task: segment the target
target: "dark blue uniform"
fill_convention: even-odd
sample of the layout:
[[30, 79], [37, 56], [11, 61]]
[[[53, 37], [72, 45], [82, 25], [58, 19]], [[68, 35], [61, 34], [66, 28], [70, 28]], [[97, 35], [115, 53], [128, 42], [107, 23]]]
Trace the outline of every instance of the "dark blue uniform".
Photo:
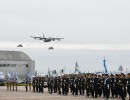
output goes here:
[[104, 82], [104, 86], [105, 94], [105, 98], [109, 99], [110, 93], [110, 82], [109, 78], [106, 78]]

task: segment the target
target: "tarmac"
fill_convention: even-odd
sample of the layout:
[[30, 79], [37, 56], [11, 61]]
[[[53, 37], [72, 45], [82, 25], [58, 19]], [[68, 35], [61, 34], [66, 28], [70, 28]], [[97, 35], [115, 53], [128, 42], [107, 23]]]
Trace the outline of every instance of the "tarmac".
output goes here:
[[[44, 93], [33, 93], [33, 91], [27, 91], [26, 93], [25, 88], [24, 86], [18, 86], [18, 91], [13, 91], [7, 90], [6, 86], [0, 86], [0, 100], [105, 100], [105, 99], [100, 97], [96, 98], [91, 98], [84, 96], [86, 95], [82, 95], [74, 96], [70, 94], [72, 93], [70, 93], [66, 96], [62, 95], [58, 95], [58, 93], [54, 93], [52, 94], [48, 93], [48, 92], [47, 88], [44, 89]], [[121, 98], [111, 98], [108, 100], [121, 100]], [[125, 99], [128, 100], [128, 97]]]

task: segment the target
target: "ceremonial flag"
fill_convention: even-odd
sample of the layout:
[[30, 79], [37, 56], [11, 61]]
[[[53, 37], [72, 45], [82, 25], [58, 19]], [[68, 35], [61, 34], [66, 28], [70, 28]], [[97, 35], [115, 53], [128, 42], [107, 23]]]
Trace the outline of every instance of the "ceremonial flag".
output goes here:
[[12, 78], [10, 73], [8, 72], [6, 72], [6, 78], [9, 80]]
[[19, 80], [17, 72], [15, 72], [16, 83], [17, 82], [19, 82]]
[[53, 77], [57, 76], [57, 74], [56, 70], [54, 70], [53, 69], [52, 74]]
[[82, 74], [80, 70], [78, 69], [75, 70], [79, 73], [77, 74]]
[[28, 79], [30, 83], [32, 80], [32, 72], [29, 71], [27, 77], [28, 75]]
[[37, 77], [37, 71], [35, 71], [34, 76]]
[[63, 76], [65, 73], [65, 68], [64, 68], [60, 70], [60, 76]]
[[51, 71], [48, 66], [48, 77], [51, 77]]
[[77, 71], [79, 74], [81, 74], [81, 70], [80, 72], [79, 67], [77, 63], [76, 61], [75, 70], [75, 75]]
[[52, 74], [56, 74], [56, 70], [54, 70], [53, 69]]
[[103, 64], [105, 71], [105, 75], [107, 72], [106, 61], [104, 57]]
[[75, 70], [75, 75], [76, 73], [76, 72], [79, 67], [76, 61]]

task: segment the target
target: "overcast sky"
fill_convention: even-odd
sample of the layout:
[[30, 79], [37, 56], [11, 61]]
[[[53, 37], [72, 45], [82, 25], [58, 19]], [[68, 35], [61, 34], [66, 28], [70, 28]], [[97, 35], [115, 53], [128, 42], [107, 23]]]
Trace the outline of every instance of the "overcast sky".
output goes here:
[[[61, 68], [66, 67], [66, 72], [73, 72], [75, 65], [76, 61], [77, 61], [82, 72], [94, 72], [99, 70], [102, 71], [104, 70], [103, 65], [103, 59], [105, 55], [107, 62], [107, 66], [109, 71], [117, 71], [119, 66], [123, 64], [125, 72], [127, 67], [129, 71], [130, 69], [130, 28], [130, 0], [107, 0], [109, 1], [103, 0], [1, 0], [0, 3], [0, 48], [3, 50], [15, 50], [22, 51], [28, 54], [35, 61], [36, 65], [36, 71], [46, 73], [49, 65], [50, 70], [56, 69], [60, 70]], [[60, 42], [56, 42], [46, 43], [37, 40], [33, 40], [30, 36], [42, 36], [44, 32], [45, 37], [61, 37], [66, 38]], [[53, 46], [54, 50], [49, 52], [48, 48], [49, 46]], [[22, 48], [17, 48], [17, 45], [21, 43], [24, 47]]]

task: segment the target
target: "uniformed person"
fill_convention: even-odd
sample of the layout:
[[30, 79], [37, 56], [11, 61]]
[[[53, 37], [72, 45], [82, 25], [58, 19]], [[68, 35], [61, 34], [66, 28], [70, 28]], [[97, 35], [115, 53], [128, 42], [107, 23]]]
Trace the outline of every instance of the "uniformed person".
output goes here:
[[128, 73], [127, 78], [127, 91], [129, 96], [129, 100], [130, 100], [130, 73]]
[[100, 98], [102, 94], [102, 76], [100, 75], [98, 75], [97, 88], [97, 92], [99, 96]]
[[41, 92], [41, 88], [40, 90], [41, 84], [41, 77], [37, 77], [36, 86], [36, 90], [39, 94]]
[[42, 92], [43, 94], [43, 80], [41, 76], [39, 79], [39, 93]]
[[8, 77], [6, 83], [7, 81], [7, 90], [9, 90], [9, 79]]
[[80, 74], [78, 77], [78, 79], [79, 83], [78, 81], [79, 85], [78, 87], [80, 95], [83, 93], [81, 93], [82, 89], [82, 85], [81, 80], [82, 78]]
[[74, 83], [75, 84], [74, 82], [75, 78], [73, 74], [70, 79], [70, 86], [72, 95], [74, 95], [75, 89]]
[[85, 85], [85, 77], [83, 76], [81, 76], [81, 95], [84, 95]]
[[66, 77], [66, 81], [65, 85], [66, 91], [65, 89], [66, 93], [65, 91], [66, 95], [67, 95], [69, 91], [69, 79], [67, 75], [66, 75], [65, 79]]
[[90, 83], [89, 79], [89, 75], [87, 75], [89, 74], [85, 75], [85, 86], [86, 94], [89, 98], [89, 81]]
[[65, 88], [65, 76], [66, 75], [62, 76], [62, 93], [64, 96]]
[[42, 81], [43, 85], [43, 93], [44, 91], [44, 86], [45, 78], [44, 76]]
[[79, 82], [78, 87], [80, 95], [82, 95], [82, 84], [81, 79], [82, 81], [82, 76], [80, 74], [78, 77], [78, 84]]
[[79, 85], [78, 86], [79, 82], [78, 77], [79, 76], [75, 75], [74, 84], [74, 91], [75, 95], [78, 95], [78, 91]]
[[110, 93], [110, 80], [108, 74], [106, 74], [105, 77], [104, 86], [105, 94], [105, 98], [108, 99], [109, 99]]
[[12, 91], [14, 91], [14, 90], [15, 78], [13, 76], [12, 81], [12, 89], [13, 87]]
[[51, 77], [50, 80], [50, 93], [52, 94], [53, 93], [54, 81], [53, 77]]
[[31, 90], [31, 88], [32, 82], [31, 84], [32, 80], [31, 82], [31, 77], [28, 77], [28, 78], [29, 90]]
[[57, 91], [57, 77], [55, 77], [54, 80], [54, 93], [58, 92]]
[[33, 88], [33, 92], [35, 92], [36, 84], [35, 85], [36, 78], [34, 76], [33, 79], [32, 84]]
[[58, 94], [61, 94], [61, 80], [60, 76], [58, 76], [57, 83], [58, 90]]
[[89, 98], [90, 94], [89, 96], [90, 92], [90, 75], [88, 75], [90, 74], [86, 75], [85, 80], [86, 78], [85, 82], [86, 80], [85, 84], [86, 90], [86, 94]]
[[15, 87], [16, 87], [15, 91], [17, 91], [17, 89], [18, 81], [16, 77], [15, 78]]
[[117, 98], [119, 95], [119, 75], [117, 74], [115, 75], [114, 86], [114, 93]]
[[41, 86], [42, 82], [41, 81], [41, 77], [39, 77], [38, 82], [38, 90], [39, 94], [41, 91]]
[[68, 93], [68, 88], [69, 80], [65, 74], [62, 79], [62, 93], [63, 95], [67, 95]]
[[96, 74], [95, 73], [94, 80], [94, 88], [95, 98], [97, 98], [98, 94], [98, 78]]
[[26, 75], [25, 82], [25, 89], [27, 93], [28, 90], [28, 77]]
[[41, 91], [43, 94], [44, 90], [44, 77], [42, 77], [41, 80]]
[[9, 85], [11, 91], [12, 79], [12, 78], [9, 79]]
[[102, 80], [101, 78], [102, 82], [102, 97], [105, 98], [105, 87], [104, 86], [105, 76], [106, 75], [102, 74]]
[[94, 98], [94, 77], [93, 73], [90, 77], [90, 92], [92, 97]]
[[50, 92], [50, 78], [49, 76], [47, 81], [48, 89], [49, 94]]
[[40, 79], [40, 85], [39, 89], [40, 91], [39, 92], [43, 93], [44, 82], [44, 78], [42, 76]]
[[122, 72], [119, 79], [119, 95], [121, 96], [122, 100], [125, 100], [126, 94], [126, 79], [124, 78], [124, 74]]
[[111, 95], [111, 97], [114, 97], [115, 93], [114, 90], [115, 92], [115, 87], [114, 83], [115, 79], [113, 74], [111, 74], [110, 83]]

